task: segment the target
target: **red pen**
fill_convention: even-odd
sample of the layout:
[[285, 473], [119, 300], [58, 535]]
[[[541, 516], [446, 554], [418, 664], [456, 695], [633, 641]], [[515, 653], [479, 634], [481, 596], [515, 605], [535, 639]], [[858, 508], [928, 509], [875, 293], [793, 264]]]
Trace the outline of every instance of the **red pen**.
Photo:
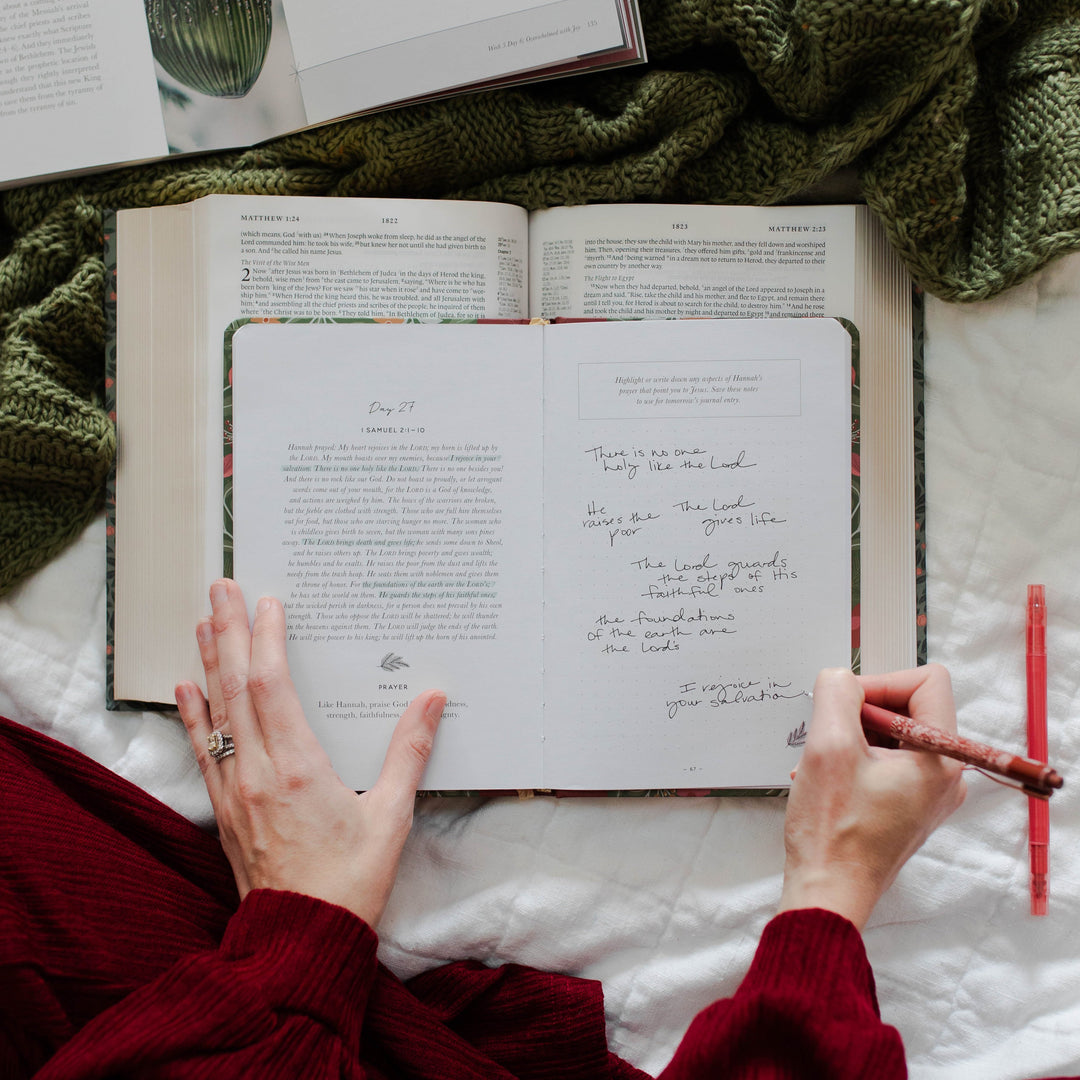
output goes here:
[[[1026, 658], [1028, 756], [1044, 763], [1048, 757], [1047, 716], [1046, 621], [1044, 585], [1029, 585], [1027, 592]], [[1029, 798], [1029, 844], [1031, 915], [1042, 916], [1047, 914], [1049, 883], [1048, 850], [1049, 831], [1048, 804], [1044, 799]]]
[[1037, 761], [1014, 754], [1010, 751], [972, 740], [865, 701], [860, 712], [864, 731], [916, 748], [949, 757], [988, 773], [992, 773], [1012, 781], [1035, 800], [1045, 802], [1064, 782], [1060, 774], [1043, 761]]

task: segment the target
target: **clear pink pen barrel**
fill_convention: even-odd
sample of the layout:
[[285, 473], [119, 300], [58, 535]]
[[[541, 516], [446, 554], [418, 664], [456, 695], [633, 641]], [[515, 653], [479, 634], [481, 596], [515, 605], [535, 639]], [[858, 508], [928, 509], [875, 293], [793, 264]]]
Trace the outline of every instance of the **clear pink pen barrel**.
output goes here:
[[[1027, 601], [1026, 657], [1028, 757], [1045, 763], [1048, 758], [1047, 713], [1046, 621], [1045, 593], [1043, 585], [1029, 585]], [[1045, 800], [1029, 797], [1029, 838], [1031, 910], [1032, 915], [1046, 915], [1049, 885], [1048, 869], [1049, 807]]]

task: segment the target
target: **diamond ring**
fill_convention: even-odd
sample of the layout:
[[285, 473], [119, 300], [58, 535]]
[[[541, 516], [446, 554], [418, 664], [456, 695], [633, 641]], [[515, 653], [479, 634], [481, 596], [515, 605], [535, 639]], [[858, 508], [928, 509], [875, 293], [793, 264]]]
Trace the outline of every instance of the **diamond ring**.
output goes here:
[[207, 739], [207, 744], [210, 755], [219, 762], [235, 753], [233, 738], [230, 734], [215, 730]]

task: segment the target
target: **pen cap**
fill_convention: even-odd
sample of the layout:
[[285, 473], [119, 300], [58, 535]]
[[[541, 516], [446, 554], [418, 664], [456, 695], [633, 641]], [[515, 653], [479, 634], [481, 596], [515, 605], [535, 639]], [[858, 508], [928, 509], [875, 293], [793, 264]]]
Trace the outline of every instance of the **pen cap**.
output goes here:
[[1028, 654], [1045, 655], [1046, 614], [1044, 585], [1028, 585], [1027, 604], [1027, 615], [1026, 646]]

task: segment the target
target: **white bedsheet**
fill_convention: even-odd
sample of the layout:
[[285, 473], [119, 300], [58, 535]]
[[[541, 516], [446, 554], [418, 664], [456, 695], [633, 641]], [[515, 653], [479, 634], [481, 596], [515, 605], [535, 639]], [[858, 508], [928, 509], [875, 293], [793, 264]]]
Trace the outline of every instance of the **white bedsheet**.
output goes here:
[[[1044, 582], [1048, 599], [1050, 756], [1071, 782], [1051, 801], [1051, 915], [1028, 915], [1026, 800], [980, 776], [971, 776], [967, 803], [911, 861], [874, 915], [865, 935], [884, 1017], [902, 1031], [915, 1080], [1013, 1078], [1080, 1073], [1080, 722], [1080, 447], [1080, 256], [1073, 255], [995, 301], [963, 308], [928, 300], [926, 369], [930, 658], [950, 666], [965, 734], [1021, 749], [1024, 741], [1024, 601], [1027, 582]], [[461, 956], [521, 963], [603, 979], [612, 1049], [649, 1071], [661, 1070], [696, 1011], [737, 986], [780, 893], [783, 800], [539, 800], [429, 801], [422, 805], [381, 934], [383, 959], [402, 977]], [[0, 603], [0, 713], [59, 738], [129, 778], [190, 818], [210, 825], [210, 807], [179, 722], [169, 715], [107, 713], [103, 706], [104, 524], [99, 521], [62, 556]]]

